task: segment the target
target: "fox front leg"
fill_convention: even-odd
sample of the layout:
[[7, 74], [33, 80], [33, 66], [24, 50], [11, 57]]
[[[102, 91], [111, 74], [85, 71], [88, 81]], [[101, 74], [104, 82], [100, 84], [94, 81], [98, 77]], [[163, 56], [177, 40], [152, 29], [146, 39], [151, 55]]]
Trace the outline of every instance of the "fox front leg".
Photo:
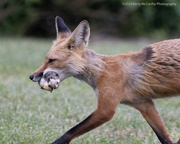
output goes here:
[[84, 120], [74, 127], [68, 131], [62, 136], [54, 142], [51, 144], [68, 144], [75, 138], [95, 128], [112, 119], [113, 116], [115, 112], [115, 110], [119, 102], [119, 100], [114, 100], [118, 98], [114, 96], [116, 95], [111, 96], [113, 95], [104, 94], [106, 95], [102, 95], [104, 96], [99, 95], [98, 104], [98, 108], [90, 115]]
[[68, 131], [62, 136], [54, 142], [52, 143], [55, 144], [69, 144], [71, 140], [72, 140], [77, 137], [95, 128], [110, 120], [113, 116], [114, 115], [114, 111], [105, 113], [101, 113], [98, 109], [94, 112], [83, 121]]
[[71, 129], [58, 139], [54, 142], [52, 143], [55, 144], [69, 144], [71, 140], [72, 140], [77, 137], [95, 128], [110, 120], [113, 116], [115, 111], [113, 110], [107, 110], [107, 108], [105, 112], [105, 110], [102, 110], [98, 108], [96, 111], [95, 111], [90, 115], [83, 121]]

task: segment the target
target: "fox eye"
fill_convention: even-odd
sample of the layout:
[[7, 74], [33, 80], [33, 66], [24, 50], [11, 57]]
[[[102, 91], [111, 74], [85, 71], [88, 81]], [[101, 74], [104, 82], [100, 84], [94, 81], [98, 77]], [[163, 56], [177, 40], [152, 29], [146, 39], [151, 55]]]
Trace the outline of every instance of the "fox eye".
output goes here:
[[69, 44], [68, 47], [69, 51], [71, 48], [71, 46]]
[[57, 59], [49, 59], [48, 63], [51, 63], [55, 61]]
[[70, 50], [74, 48], [74, 45], [72, 44], [70, 45], [69, 45], [66, 47]]

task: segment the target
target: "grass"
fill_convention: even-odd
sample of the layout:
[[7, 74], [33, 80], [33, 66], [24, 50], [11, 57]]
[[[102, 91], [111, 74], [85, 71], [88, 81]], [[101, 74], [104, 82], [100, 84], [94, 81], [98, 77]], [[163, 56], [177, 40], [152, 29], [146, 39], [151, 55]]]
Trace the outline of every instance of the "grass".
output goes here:
[[[62, 82], [58, 90], [56, 90], [52, 93], [41, 90], [37, 84], [30, 81], [28, 77], [37, 68], [42, 64], [43, 60], [51, 45], [51, 40], [34, 39], [0, 38], [0, 58], [1, 56], [0, 65], [0, 144], [49, 144], [59, 137], [69, 129], [74, 126], [85, 118], [95, 109], [97, 104], [95, 95], [90, 87], [86, 84], [75, 79], [70, 78]], [[159, 141], [149, 126], [142, 117], [139, 112], [132, 108], [125, 105], [119, 105], [115, 115], [111, 121], [96, 129], [72, 141], [72, 144], [159, 144]], [[180, 138], [180, 97], [175, 98], [156, 100], [157, 108], [162, 117], [173, 140], [176, 141]], [[107, 41], [94, 42], [90, 42], [89, 48], [104, 54], [113, 54], [122, 53], [131, 50], [139, 50], [152, 42], [146, 41], [147, 42], [139, 41], [125, 41], [105, 40]]]

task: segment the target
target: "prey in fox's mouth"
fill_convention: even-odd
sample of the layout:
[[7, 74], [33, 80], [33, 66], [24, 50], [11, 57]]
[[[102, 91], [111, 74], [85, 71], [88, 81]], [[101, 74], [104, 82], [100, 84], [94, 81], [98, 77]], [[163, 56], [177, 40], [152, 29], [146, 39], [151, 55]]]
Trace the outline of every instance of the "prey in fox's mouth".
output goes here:
[[54, 90], [52, 89], [57, 89], [59, 87], [60, 81], [59, 77], [57, 73], [53, 71], [49, 71], [45, 73], [39, 81], [40, 82], [38, 82], [41, 88], [41, 89], [46, 90], [51, 92]]

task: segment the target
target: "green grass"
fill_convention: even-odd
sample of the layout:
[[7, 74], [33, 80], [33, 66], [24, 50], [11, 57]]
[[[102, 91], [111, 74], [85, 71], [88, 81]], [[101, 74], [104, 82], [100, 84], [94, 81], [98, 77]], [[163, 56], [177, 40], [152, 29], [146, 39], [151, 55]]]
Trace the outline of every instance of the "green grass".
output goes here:
[[[37, 84], [30, 81], [28, 77], [37, 68], [43, 63], [44, 57], [52, 45], [51, 40], [31, 39], [0, 38], [0, 144], [49, 144], [59, 137], [69, 129], [85, 118], [96, 109], [97, 102], [96, 101], [96, 97], [92, 90], [88, 85], [73, 78], [69, 78], [61, 83], [59, 89], [51, 93], [41, 90]], [[142, 117], [139, 112], [132, 108], [125, 105], [119, 105], [115, 115], [111, 121], [96, 129], [72, 141], [72, 144], [158, 144], [159, 142], [157, 138], [151, 129]], [[175, 98], [156, 100], [157, 108], [162, 117], [173, 140], [176, 141], [180, 138], [180, 97]], [[107, 41], [94, 42], [90, 42], [89, 48], [104, 54], [113, 54], [122, 53], [131, 50], [137, 50], [142, 48], [151, 43], [150, 42], [136, 41], [125, 41], [105, 40]]]

